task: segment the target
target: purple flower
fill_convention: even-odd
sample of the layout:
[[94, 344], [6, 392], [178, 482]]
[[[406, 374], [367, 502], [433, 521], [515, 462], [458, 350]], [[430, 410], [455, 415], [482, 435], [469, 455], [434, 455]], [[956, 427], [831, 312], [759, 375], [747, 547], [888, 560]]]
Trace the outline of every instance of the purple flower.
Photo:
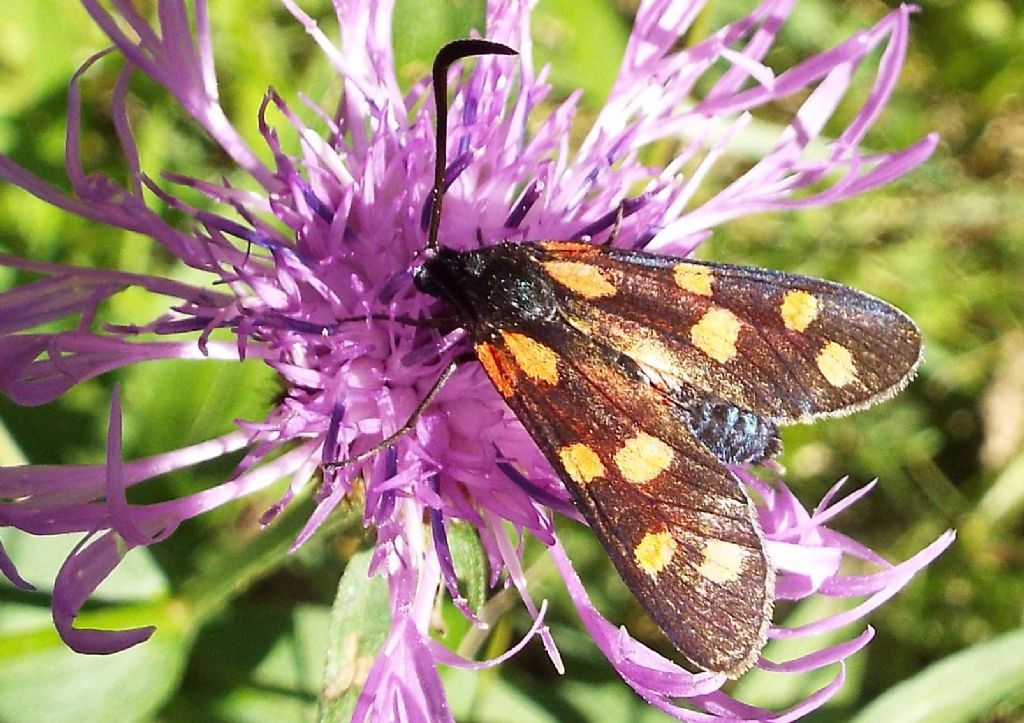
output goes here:
[[[82, 2], [126, 61], [111, 108], [131, 180], [127, 185], [82, 168], [78, 79], [100, 55], [86, 63], [70, 84], [67, 166], [71, 196], [0, 156], [0, 177], [51, 204], [97, 222], [147, 235], [208, 279], [201, 286], [135, 273], [68, 267], [0, 255], [0, 264], [41, 274], [42, 279], [0, 294], [0, 389], [21, 405], [44, 405], [83, 380], [149, 359], [260, 359], [279, 373], [287, 391], [263, 420], [207, 442], [141, 460], [122, 460], [118, 392], [111, 403], [106, 464], [69, 467], [33, 466], [0, 469], [0, 523], [38, 535], [83, 534], [55, 580], [52, 615], [66, 644], [81, 652], [112, 653], [148, 639], [152, 627], [113, 632], [73, 627], [83, 602], [129, 550], [164, 540], [183, 521], [287, 479], [280, 503], [264, 515], [267, 523], [329, 463], [364, 453], [404, 423], [465, 340], [459, 330], [443, 336], [402, 322], [426, 314], [430, 298], [413, 290], [409, 271], [424, 243], [423, 214], [432, 182], [433, 112], [425, 79], [403, 95], [395, 78], [390, 3], [335, 2], [342, 42], [337, 46], [290, 0], [282, 2], [318, 45], [346, 85], [337, 111], [314, 108], [330, 132], [319, 137], [271, 90], [258, 117], [275, 165], [266, 167], [227, 120], [218, 99], [206, 5], [198, 0], [192, 19], [179, 0], [158, 1], [160, 29], [123, 7], [117, 17], [94, 0]], [[536, 109], [548, 94], [547, 70], [532, 66], [528, 3], [490, 2], [484, 37], [519, 49], [520, 58], [483, 57], [454, 85], [447, 197], [440, 237], [456, 248], [505, 239], [568, 239], [605, 233], [625, 208], [617, 244], [686, 255], [724, 221], [751, 213], [832, 203], [888, 182], [924, 161], [936, 145], [932, 135], [901, 151], [868, 155], [859, 144], [885, 105], [904, 59], [911, 8], [906, 5], [839, 45], [778, 74], [762, 63], [794, 0], [765, 0], [752, 13], [681, 51], [673, 50], [703, 7], [702, 1], [652, 0], [641, 5], [614, 90], [577, 151], [566, 143], [579, 95], [575, 93], [544, 117]], [[314, 512], [294, 546], [306, 541], [361, 477], [365, 488], [365, 520], [378, 534], [371, 570], [389, 581], [392, 628], [359, 699], [354, 719], [450, 719], [437, 664], [480, 667], [501, 661], [466, 661], [430, 637], [432, 608], [442, 586], [470, 619], [479, 623], [458, 589], [445, 530], [456, 519], [476, 526], [494, 583], [515, 586], [536, 623], [519, 646], [539, 636], [557, 670], [561, 659], [520, 567], [521, 546], [506, 535], [506, 524], [548, 546], [591, 635], [629, 685], [653, 705], [684, 719], [790, 720], [822, 704], [843, 682], [842, 660], [868, 643], [872, 630], [798, 660], [758, 663], [765, 670], [800, 672], [840, 662], [833, 682], [790, 711], [773, 713], [748, 707], [721, 692], [724, 675], [689, 673], [610, 624], [592, 607], [553, 529], [550, 510], [577, 516], [561, 483], [476, 365], [462, 366], [401, 441], [356, 465], [325, 471]], [[796, 629], [772, 628], [770, 638], [810, 635], [845, 625], [881, 604], [953, 541], [951, 532], [896, 567], [825, 525], [868, 490], [837, 501], [834, 490], [809, 514], [781, 482], [763, 483], [736, 470], [756, 496], [781, 599], [794, 600], [816, 593], [866, 599], [846, 613]], [[137, 71], [155, 79], [262, 190], [260, 194], [201, 179], [167, 175], [162, 185], [142, 175], [125, 108], [129, 76]], [[695, 192], [717, 159], [730, 151], [757, 107], [791, 96], [806, 96], [771, 151], [704, 203], [694, 204]], [[147, 505], [128, 503], [125, 491], [166, 472], [242, 449], [248, 452], [230, 479], [188, 497]], [[169, 299], [166, 313], [142, 326], [94, 324], [99, 304], [132, 285]], [[839, 136], [823, 144], [822, 131], [857, 68], [882, 48], [873, 91]], [[684, 141], [682, 154], [664, 169], [643, 165], [637, 150], [665, 138]], [[193, 220], [187, 229], [170, 226], [143, 196], [146, 189]], [[175, 185], [191, 187], [221, 205], [220, 214], [195, 209], [173, 195]], [[837, 574], [844, 556], [871, 563], [878, 571], [858, 577]], [[20, 587], [30, 588], [0, 547], [0, 571]], [[282, 131], [300, 138], [301, 154], [289, 156], [278, 139]], [[707, 70], [728, 67], [700, 96], [693, 91]], [[37, 331], [47, 322], [78, 317], [73, 331]], [[271, 108], [291, 127], [279, 130], [267, 119]]]

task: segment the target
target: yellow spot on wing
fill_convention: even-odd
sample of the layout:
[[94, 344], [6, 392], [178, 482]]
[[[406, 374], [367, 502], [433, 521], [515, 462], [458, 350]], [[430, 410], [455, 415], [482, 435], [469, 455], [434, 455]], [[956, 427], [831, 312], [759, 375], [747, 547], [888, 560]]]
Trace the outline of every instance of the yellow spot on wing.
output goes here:
[[802, 333], [818, 315], [818, 301], [814, 295], [802, 290], [789, 290], [785, 295], [780, 307], [780, 314], [785, 325], [788, 329]]
[[713, 359], [721, 363], [727, 362], [737, 355], [736, 343], [741, 329], [741, 322], [730, 310], [715, 307], [709, 310], [691, 329], [690, 334], [691, 342], [699, 349]]
[[558, 383], [557, 354], [550, 348], [528, 336], [517, 332], [502, 331], [501, 333], [506, 345], [513, 357], [517, 366], [528, 376], [532, 379], [554, 385]]
[[705, 545], [702, 551], [703, 559], [697, 571], [700, 575], [714, 583], [725, 583], [737, 580], [742, 569], [744, 561], [749, 554], [746, 548], [740, 545], [722, 540], [709, 540]]
[[516, 377], [506, 373], [501, 360], [494, 345], [488, 342], [482, 342], [475, 345], [474, 349], [478, 359], [490, 379], [503, 397], [508, 397], [513, 395]]
[[583, 262], [569, 261], [549, 261], [542, 264], [545, 270], [561, 285], [587, 298], [599, 298], [613, 296], [616, 292], [616, 287], [608, 279], [600, 268]]
[[857, 379], [856, 367], [850, 351], [842, 345], [833, 341], [829, 341], [817, 356], [817, 366], [828, 383], [835, 387], [844, 387]]
[[711, 270], [707, 267], [689, 263], [679, 263], [674, 268], [674, 278], [677, 285], [682, 289], [694, 294], [708, 297], [712, 296], [712, 285], [713, 275]]
[[667, 530], [653, 533], [647, 532], [634, 550], [637, 565], [647, 574], [656, 580], [658, 574], [668, 566], [677, 547], [676, 541]]
[[629, 340], [628, 346], [622, 351], [636, 362], [657, 386], [668, 388], [678, 385], [677, 379], [684, 375], [671, 351], [655, 338], [639, 338]]
[[604, 475], [606, 470], [598, 455], [587, 445], [580, 443], [576, 443], [558, 450], [559, 457], [566, 471], [573, 480], [582, 485], [590, 483], [595, 479]]
[[599, 248], [593, 244], [584, 242], [564, 241], [545, 241], [538, 243], [542, 248], [548, 251], [558, 253], [578, 253], [588, 255], [594, 255], [599, 252]]
[[671, 447], [661, 440], [645, 433], [641, 432], [634, 437], [626, 441], [622, 448], [615, 453], [614, 460], [625, 479], [634, 484], [640, 485], [652, 480], [669, 467], [674, 457], [674, 453]]

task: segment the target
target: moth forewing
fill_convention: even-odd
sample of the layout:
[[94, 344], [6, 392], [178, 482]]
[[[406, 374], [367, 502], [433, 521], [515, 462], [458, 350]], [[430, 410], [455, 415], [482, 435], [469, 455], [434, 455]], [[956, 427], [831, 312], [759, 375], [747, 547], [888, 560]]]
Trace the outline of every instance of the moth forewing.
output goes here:
[[830, 281], [764, 269], [696, 261], [616, 249], [588, 251], [570, 242], [544, 244], [543, 266], [575, 264], [577, 277], [598, 275], [616, 288], [616, 293], [597, 297], [585, 295], [572, 285], [558, 280], [561, 305], [575, 325], [602, 334], [606, 343], [665, 376], [690, 385], [777, 423], [809, 422], [819, 417], [850, 413], [891, 397], [908, 384], [922, 358], [921, 331], [901, 310], [870, 295]]

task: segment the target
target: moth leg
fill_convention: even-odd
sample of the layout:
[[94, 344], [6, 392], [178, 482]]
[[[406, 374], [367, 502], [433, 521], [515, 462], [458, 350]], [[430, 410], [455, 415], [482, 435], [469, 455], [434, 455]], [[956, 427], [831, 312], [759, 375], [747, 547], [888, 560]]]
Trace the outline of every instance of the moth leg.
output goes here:
[[612, 247], [617, 239], [620, 228], [625, 215], [625, 201], [621, 201], [615, 213], [614, 221], [609, 235], [601, 245], [604, 247]]
[[407, 420], [394, 432], [373, 447], [359, 454], [340, 461], [330, 462], [324, 462], [321, 466], [328, 469], [340, 470], [370, 458], [391, 446], [414, 427], [417, 421], [426, 409], [433, 401], [458, 368], [466, 362], [476, 360], [471, 353], [458, 356], [452, 360], [417, 405]]
[[403, 315], [391, 315], [379, 313], [368, 314], [337, 319], [335, 323], [347, 323], [371, 320], [393, 321], [409, 326], [424, 328], [449, 329], [457, 326], [457, 320], [453, 317], [415, 318]]

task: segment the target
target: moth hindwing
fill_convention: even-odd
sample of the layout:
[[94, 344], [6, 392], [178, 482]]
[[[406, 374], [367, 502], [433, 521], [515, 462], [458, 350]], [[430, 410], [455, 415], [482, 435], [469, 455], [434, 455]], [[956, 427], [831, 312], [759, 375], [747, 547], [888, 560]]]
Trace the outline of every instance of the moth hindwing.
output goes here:
[[631, 591], [676, 647], [698, 667], [736, 677], [754, 665], [765, 642], [774, 600], [774, 576], [753, 505], [729, 465], [760, 463], [779, 452], [777, 425], [848, 413], [891, 396], [908, 383], [921, 357], [920, 332], [906, 315], [886, 303], [837, 283], [766, 270], [700, 262], [569, 241], [507, 243], [462, 252], [437, 243], [445, 185], [446, 73], [451, 62], [469, 55], [515, 52], [487, 40], [454, 41], [439, 52], [433, 74], [438, 121], [434, 187], [431, 195], [426, 259], [413, 275], [416, 289], [445, 301], [468, 335], [482, 368], [557, 472]]

